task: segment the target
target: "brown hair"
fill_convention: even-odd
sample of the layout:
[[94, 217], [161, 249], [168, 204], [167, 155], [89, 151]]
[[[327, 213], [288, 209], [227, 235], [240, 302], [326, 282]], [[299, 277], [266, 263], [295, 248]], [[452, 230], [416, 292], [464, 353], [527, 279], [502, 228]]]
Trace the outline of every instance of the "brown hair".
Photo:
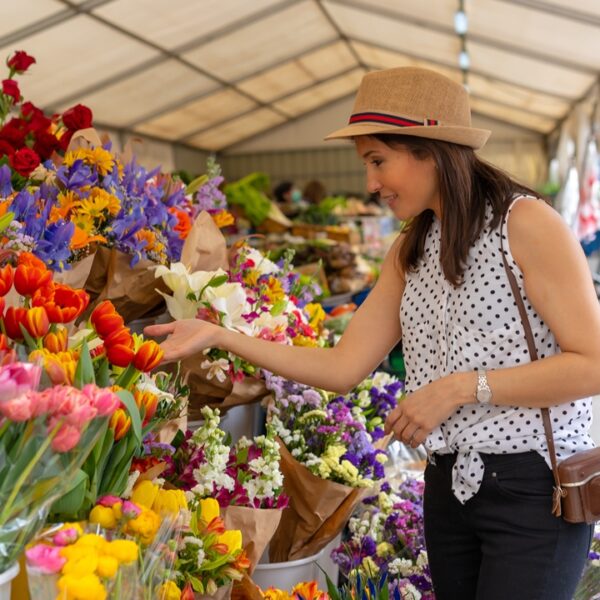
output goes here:
[[325, 186], [319, 181], [315, 180], [311, 180], [305, 185], [303, 192], [303, 197], [307, 200], [313, 204], [318, 204], [326, 197], [327, 193]]
[[[491, 203], [493, 214], [490, 229], [497, 229], [514, 194], [527, 194], [538, 196], [536, 192], [512, 179], [508, 174], [479, 158], [472, 148], [452, 143], [411, 136], [388, 134], [375, 134], [374, 137], [392, 148], [403, 146], [419, 161], [432, 157], [437, 169], [442, 214], [440, 260], [445, 278], [456, 287], [462, 283], [468, 252], [486, 225], [486, 202]], [[403, 272], [414, 270], [423, 254], [426, 236], [432, 221], [434, 212], [428, 209], [413, 219], [405, 229], [406, 235], [399, 252], [399, 261]]]

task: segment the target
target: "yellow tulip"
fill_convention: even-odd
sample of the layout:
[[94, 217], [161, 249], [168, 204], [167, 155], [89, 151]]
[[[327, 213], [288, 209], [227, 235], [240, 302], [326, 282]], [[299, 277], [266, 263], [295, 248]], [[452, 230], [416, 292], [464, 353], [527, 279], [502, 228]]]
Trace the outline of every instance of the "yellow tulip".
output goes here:
[[107, 551], [108, 555], [115, 558], [119, 563], [126, 564], [136, 561], [139, 555], [139, 550], [138, 546], [135, 542], [128, 540], [113, 540], [108, 544]]
[[240, 530], [227, 530], [222, 534], [218, 536], [218, 542], [226, 545], [228, 549], [228, 553], [231, 554], [242, 548], [242, 535]]
[[159, 490], [152, 507], [152, 509], [161, 515], [177, 515], [180, 509], [178, 497], [174, 490]]
[[159, 491], [159, 486], [154, 484], [151, 481], [145, 480], [135, 486], [132, 494], [131, 501], [136, 504], [144, 507], [148, 509], [151, 509]]
[[201, 517], [208, 525], [215, 517], [219, 517], [220, 513], [220, 509], [219, 504], [214, 498], [210, 498], [200, 500]]
[[158, 596], [159, 600], [180, 600], [181, 596], [181, 591], [176, 584], [172, 581], [168, 581], [160, 587]]
[[108, 555], [103, 555], [98, 558], [98, 562], [97, 566], [96, 571], [99, 576], [103, 578], [114, 578], [119, 567], [119, 563], [115, 557]]
[[57, 585], [59, 592], [58, 598], [69, 600], [105, 600], [108, 596], [105, 588], [95, 574], [90, 574], [82, 577], [76, 577], [72, 575], [64, 575], [58, 580]]
[[91, 511], [89, 517], [90, 523], [97, 524], [106, 529], [114, 529], [117, 525], [117, 519], [112, 508], [100, 505], [96, 505]]

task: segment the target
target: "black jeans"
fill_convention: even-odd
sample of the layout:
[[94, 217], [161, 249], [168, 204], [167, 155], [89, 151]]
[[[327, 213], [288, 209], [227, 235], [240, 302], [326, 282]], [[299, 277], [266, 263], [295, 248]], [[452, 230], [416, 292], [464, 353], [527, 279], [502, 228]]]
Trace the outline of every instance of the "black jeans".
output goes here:
[[428, 464], [425, 474], [424, 514], [426, 543], [436, 600], [570, 600], [581, 576], [593, 535], [593, 526], [584, 524], [569, 524], [551, 514], [552, 474], [542, 457], [536, 452], [503, 455], [481, 454], [485, 467], [485, 475], [478, 493], [462, 506], [451, 491], [451, 476], [455, 455], [435, 455], [435, 464]]

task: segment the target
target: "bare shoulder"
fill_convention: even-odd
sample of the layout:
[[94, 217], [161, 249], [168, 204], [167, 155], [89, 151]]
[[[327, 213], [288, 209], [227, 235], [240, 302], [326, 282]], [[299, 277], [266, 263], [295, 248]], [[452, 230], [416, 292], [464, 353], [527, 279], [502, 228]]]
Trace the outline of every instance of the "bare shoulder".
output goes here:
[[581, 253], [581, 248], [574, 235], [557, 211], [543, 201], [525, 198], [516, 202], [511, 211], [508, 223], [508, 231], [511, 251], [516, 262], [521, 268], [526, 267], [528, 262], [543, 257], [550, 259], [559, 254]]
[[390, 271], [404, 279], [404, 275], [399, 258], [400, 249], [406, 237], [406, 234], [401, 232], [394, 241], [390, 247], [385, 257], [383, 264], [382, 271]]

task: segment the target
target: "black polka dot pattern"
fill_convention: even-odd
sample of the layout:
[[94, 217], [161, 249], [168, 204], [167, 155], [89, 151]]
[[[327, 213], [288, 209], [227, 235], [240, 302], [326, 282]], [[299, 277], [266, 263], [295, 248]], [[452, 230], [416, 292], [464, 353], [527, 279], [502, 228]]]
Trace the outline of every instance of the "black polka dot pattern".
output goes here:
[[[453, 372], [500, 369], [528, 363], [530, 359], [519, 314], [502, 261], [500, 236], [504, 236], [504, 250], [509, 265], [516, 277], [528, 315], [540, 359], [561, 352], [553, 334], [532, 306], [524, 292], [524, 278], [510, 251], [506, 224], [495, 230], [485, 229], [472, 247], [468, 257], [462, 286], [455, 288], [445, 280], [440, 263], [440, 222], [435, 217], [427, 236], [423, 257], [416, 271], [406, 274], [406, 286], [400, 311], [403, 350], [407, 376], [405, 389], [410, 392]], [[459, 452], [454, 466], [453, 487], [455, 496], [464, 503], [476, 493], [483, 477], [484, 467], [478, 453], [510, 453], [537, 450], [550, 463], [540, 410], [501, 406], [468, 405], [460, 408], [429, 435], [424, 446], [431, 452]], [[588, 433], [592, 417], [590, 399], [584, 399], [550, 409], [559, 461], [594, 445]], [[491, 206], [488, 206], [488, 224], [492, 216]]]

